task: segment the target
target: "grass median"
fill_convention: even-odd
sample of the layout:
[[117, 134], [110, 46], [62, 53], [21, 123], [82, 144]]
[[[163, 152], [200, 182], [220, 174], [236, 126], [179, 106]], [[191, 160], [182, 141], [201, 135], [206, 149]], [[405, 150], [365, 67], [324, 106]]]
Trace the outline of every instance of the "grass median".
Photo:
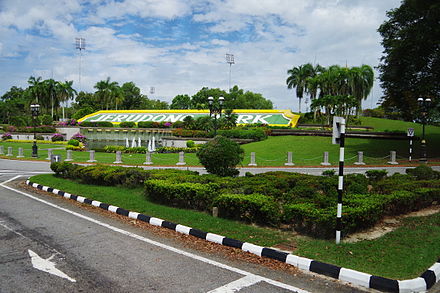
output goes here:
[[45, 174], [31, 177], [31, 181], [47, 186], [55, 186], [59, 189], [64, 191], [124, 208], [195, 228], [263, 246], [269, 247], [279, 244], [287, 244], [297, 248], [291, 253], [347, 268], [394, 279], [407, 279], [417, 277], [435, 262], [440, 256], [440, 213], [424, 217], [408, 218], [403, 221], [402, 226], [380, 238], [373, 240], [367, 240], [354, 243], [343, 243], [337, 246], [333, 240], [321, 240], [300, 236], [296, 236], [291, 232], [245, 224], [243, 223], [214, 217], [202, 212], [169, 207], [157, 204], [148, 200], [144, 197], [142, 188], [128, 189], [130, 188], [87, 185]]

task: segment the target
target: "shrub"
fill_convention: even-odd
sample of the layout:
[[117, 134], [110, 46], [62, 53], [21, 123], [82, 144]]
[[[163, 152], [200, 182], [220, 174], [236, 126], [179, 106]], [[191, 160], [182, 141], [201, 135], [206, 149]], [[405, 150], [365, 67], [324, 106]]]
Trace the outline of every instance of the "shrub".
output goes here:
[[196, 153], [199, 148], [197, 147], [188, 148], [182, 147], [160, 147], [156, 149], [156, 152], [161, 153], [177, 153], [181, 152], [190, 153]]
[[209, 210], [212, 204], [212, 200], [217, 196], [217, 192], [219, 188], [218, 185], [211, 183], [205, 184], [184, 182], [186, 183], [177, 183], [164, 180], [147, 180], [145, 183], [145, 195], [152, 200], [161, 203], [186, 208], [201, 210]]
[[119, 125], [119, 127], [124, 128], [134, 128], [136, 127], [136, 123], [131, 121], [123, 121], [125, 122], [121, 122]]
[[80, 165], [73, 164], [66, 162], [55, 162], [51, 163], [50, 167], [55, 174], [55, 176], [58, 176], [64, 178], [73, 178], [74, 174], [74, 172], [79, 166]]
[[45, 114], [46, 115], [42, 115], [41, 119], [41, 123], [44, 125], [52, 125], [53, 121], [53, 119], [51, 115]]
[[59, 133], [56, 133], [52, 135], [51, 138], [52, 141], [64, 141], [64, 137], [63, 135]]
[[330, 170], [326, 170], [322, 172], [322, 175], [325, 176], [334, 176], [336, 172], [334, 169], [328, 169]]
[[406, 173], [411, 176], [415, 177], [418, 180], [424, 180], [439, 179], [440, 177], [440, 172], [438, 172], [426, 165], [419, 165], [419, 166], [413, 169], [406, 169]]
[[151, 121], [140, 121], [142, 122], [138, 122], [138, 127], [141, 128], [153, 128], [153, 122]]
[[1, 137], [2, 140], [12, 139], [12, 137], [11, 133], [5, 132], [7, 133], [3, 133]]
[[100, 121], [96, 122], [84, 121], [85, 122], [81, 122], [81, 127], [113, 127], [113, 124], [111, 122], [107, 121]]
[[68, 145], [76, 146], [80, 146], [79, 145], [80, 142], [78, 140], [74, 139], [70, 139], [68, 142]]
[[79, 142], [86, 143], [87, 138], [83, 135], [79, 133], [75, 134], [72, 137], [72, 139], [78, 140]]
[[80, 109], [73, 114], [72, 117], [73, 118], [77, 120], [87, 115], [91, 114], [96, 111], [91, 107], [89, 106]]
[[280, 210], [276, 202], [269, 196], [258, 194], [222, 194], [213, 200], [213, 206], [217, 206], [219, 209], [219, 215], [222, 217], [267, 225], [277, 226], [280, 221]]
[[186, 146], [187, 148], [191, 148], [195, 147], [195, 142], [193, 140], [190, 140], [186, 141]]
[[25, 117], [21, 116], [12, 116], [10, 120], [10, 124], [17, 127], [26, 126], [28, 123], [27, 119]]
[[387, 177], [387, 171], [385, 170], [369, 170], [365, 172], [366, 174], [366, 175], [370, 181], [371, 182], [377, 182]]
[[201, 146], [199, 150], [196, 154], [201, 163], [206, 169], [209, 173], [214, 174], [221, 176], [229, 176], [238, 175], [239, 171], [234, 167], [237, 165], [243, 160], [244, 155], [244, 151], [238, 144], [227, 138], [220, 136], [216, 136], [213, 140]]

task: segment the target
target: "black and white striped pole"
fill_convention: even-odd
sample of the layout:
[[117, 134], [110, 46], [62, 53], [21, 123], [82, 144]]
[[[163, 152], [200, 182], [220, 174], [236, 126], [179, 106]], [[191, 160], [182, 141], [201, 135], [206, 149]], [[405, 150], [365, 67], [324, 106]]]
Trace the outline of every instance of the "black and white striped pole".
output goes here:
[[413, 146], [412, 148], [413, 143], [414, 129], [415, 128], [408, 128], [407, 131], [407, 135], [409, 138], [409, 159], [410, 163], [412, 159]]
[[345, 119], [342, 117], [337, 117], [335, 116], [333, 120], [333, 129], [332, 144], [338, 144], [339, 142], [340, 148], [339, 164], [338, 183], [338, 195], [337, 208], [336, 229], [336, 244], [339, 244], [341, 239], [342, 223], [342, 209], [343, 187], [344, 164], [345, 130]]

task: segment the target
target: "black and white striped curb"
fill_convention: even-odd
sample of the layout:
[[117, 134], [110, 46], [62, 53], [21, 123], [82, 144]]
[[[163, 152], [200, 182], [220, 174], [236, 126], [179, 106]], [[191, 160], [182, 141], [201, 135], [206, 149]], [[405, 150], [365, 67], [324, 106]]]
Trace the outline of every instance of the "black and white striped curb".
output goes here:
[[56, 194], [65, 198], [70, 199], [104, 209], [114, 213], [145, 222], [149, 224], [166, 228], [185, 234], [190, 235], [219, 244], [240, 249], [247, 252], [277, 260], [294, 266], [300, 269], [324, 275], [347, 282], [365, 287], [387, 292], [409, 293], [410, 292], [425, 292], [440, 280], [440, 259], [419, 277], [408, 280], [395, 280], [372, 275], [365, 273], [329, 264], [294, 255], [270, 248], [263, 247], [203, 231], [142, 214], [80, 196], [75, 195], [53, 188], [34, 183], [27, 180], [26, 184], [38, 189]]

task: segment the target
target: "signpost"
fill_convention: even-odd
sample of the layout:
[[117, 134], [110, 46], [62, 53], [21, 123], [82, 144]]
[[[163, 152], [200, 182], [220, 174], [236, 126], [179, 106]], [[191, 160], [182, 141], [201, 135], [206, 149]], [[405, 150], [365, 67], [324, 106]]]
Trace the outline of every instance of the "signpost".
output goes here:
[[408, 128], [407, 131], [407, 135], [409, 138], [409, 159], [410, 163], [412, 159], [412, 141], [413, 141], [412, 139], [414, 135], [414, 128]]

